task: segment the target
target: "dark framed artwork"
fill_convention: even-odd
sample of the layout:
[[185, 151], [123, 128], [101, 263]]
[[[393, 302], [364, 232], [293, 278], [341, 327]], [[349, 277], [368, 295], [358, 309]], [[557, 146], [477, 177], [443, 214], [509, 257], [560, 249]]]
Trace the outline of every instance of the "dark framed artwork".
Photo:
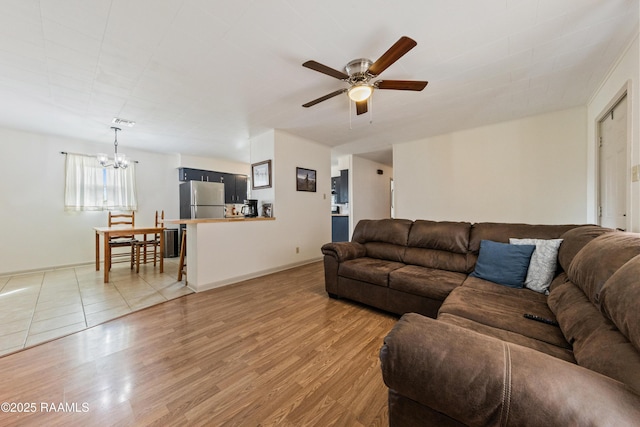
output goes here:
[[299, 191], [316, 192], [316, 170], [309, 169], [298, 167], [296, 169], [296, 190]]
[[252, 164], [251, 167], [252, 189], [272, 188], [271, 169], [271, 160], [264, 161]]

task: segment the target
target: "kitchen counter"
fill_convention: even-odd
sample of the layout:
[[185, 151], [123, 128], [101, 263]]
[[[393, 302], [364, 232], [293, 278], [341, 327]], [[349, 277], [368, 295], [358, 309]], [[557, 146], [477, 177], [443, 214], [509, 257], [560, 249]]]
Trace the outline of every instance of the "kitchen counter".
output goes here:
[[218, 218], [194, 219], [171, 219], [163, 221], [166, 224], [191, 224], [214, 223], [242, 222], [265, 221], [270, 221], [276, 219], [273, 217], [247, 217], [238, 216], [234, 217]]
[[332, 217], [349, 217], [349, 214], [332, 214]]

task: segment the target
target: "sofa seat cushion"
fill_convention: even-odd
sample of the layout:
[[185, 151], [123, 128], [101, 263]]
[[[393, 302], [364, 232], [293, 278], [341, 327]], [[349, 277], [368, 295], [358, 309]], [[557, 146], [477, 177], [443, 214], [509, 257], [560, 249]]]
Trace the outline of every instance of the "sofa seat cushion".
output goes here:
[[[550, 344], [570, 349], [570, 347], [559, 327], [524, 318], [523, 314], [527, 313], [554, 320], [556, 318], [545, 302], [539, 299], [545, 295], [523, 288], [519, 289], [506, 287], [475, 278], [469, 277], [462, 286], [454, 289], [441, 306], [438, 316], [445, 313], [459, 316], [489, 326], [512, 332]], [[485, 283], [476, 283], [480, 281]]]
[[496, 284], [492, 282], [472, 277], [468, 277], [463, 284], [466, 287], [475, 289], [487, 293], [492, 293], [498, 298], [506, 297], [511, 298], [518, 298], [527, 301], [532, 301], [536, 304], [547, 305], [547, 296], [543, 294], [524, 288], [516, 289], [507, 287], [500, 285], [496, 286]]
[[455, 325], [486, 335], [505, 341], [520, 345], [539, 351], [571, 363], [576, 363], [575, 359], [571, 350], [564, 347], [560, 347], [516, 333], [476, 322], [472, 320], [451, 314], [444, 313], [438, 316], [438, 320]]
[[363, 257], [343, 262], [340, 264], [338, 272], [339, 276], [362, 281], [384, 287], [388, 287], [389, 279], [389, 274], [393, 271], [405, 266], [402, 263], [367, 257]]
[[389, 278], [389, 287], [393, 289], [411, 294], [442, 301], [448, 296], [451, 291], [462, 284], [466, 278], [466, 274], [437, 269], [412, 265], [408, 265], [391, 272]]

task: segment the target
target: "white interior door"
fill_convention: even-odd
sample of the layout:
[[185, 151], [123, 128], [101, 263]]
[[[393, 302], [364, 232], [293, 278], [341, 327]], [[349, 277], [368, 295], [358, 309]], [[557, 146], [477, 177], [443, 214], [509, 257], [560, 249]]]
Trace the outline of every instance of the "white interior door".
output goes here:
[[599, 155], [599, 222], [601, 226], [623, 230], [627, 229], [627, 114], [627, 99], [626, 94], [599, 123], [600, 148]]

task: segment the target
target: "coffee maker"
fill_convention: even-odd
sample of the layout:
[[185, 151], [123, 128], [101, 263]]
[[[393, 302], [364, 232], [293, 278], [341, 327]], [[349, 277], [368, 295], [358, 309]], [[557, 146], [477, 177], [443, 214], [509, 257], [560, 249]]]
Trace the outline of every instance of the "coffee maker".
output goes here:
[[258, 201], [257, 199], [246, 199], [248, 200], [244, 200], [244, 204], [241, 209], [241, 213], [246, 217], [257, 217], [258, 215], [257, 205]]

